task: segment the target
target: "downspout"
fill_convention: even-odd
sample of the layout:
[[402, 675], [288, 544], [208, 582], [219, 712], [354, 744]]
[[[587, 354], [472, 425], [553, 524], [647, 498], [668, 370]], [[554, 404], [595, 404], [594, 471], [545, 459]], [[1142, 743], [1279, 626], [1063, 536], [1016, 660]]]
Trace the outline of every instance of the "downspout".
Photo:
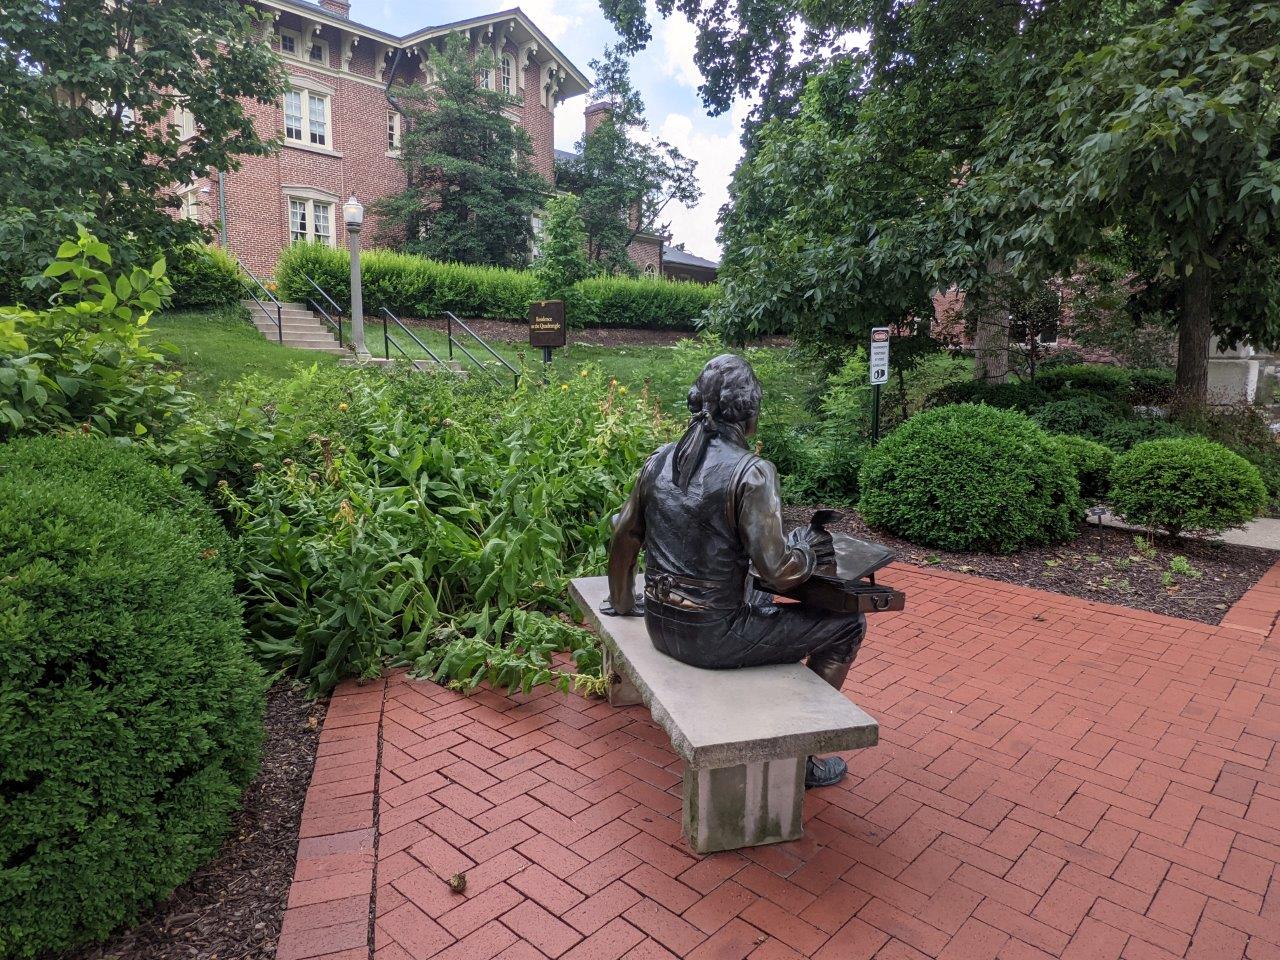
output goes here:
[[395, 72], [403, 52], [401, 49], [397, 48], [392, 62], [387, 72], [388, 77], [384, 93], [389, 105], [399, 113], [403, 115], [403, 111], [395, 98], [391, 93], [391, 88], [394, 81]]
[[225, 171], [218, 170], [218, 194], [220, 233], [220, 243], [225, 250], [228, 245], [228, 232], [226, 214], [226, 202]]

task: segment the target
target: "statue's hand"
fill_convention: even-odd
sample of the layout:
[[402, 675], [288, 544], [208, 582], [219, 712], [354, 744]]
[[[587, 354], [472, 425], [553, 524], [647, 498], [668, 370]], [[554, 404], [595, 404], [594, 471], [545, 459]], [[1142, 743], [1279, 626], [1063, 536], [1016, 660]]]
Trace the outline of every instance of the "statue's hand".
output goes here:
[[643, 597], [639, 597], [634, 600], [632, 611], [624, 614], [618, 612], [614, 606], [611, 598], [607, 598], [600, 608], [600, 612], [608, 616], [643, 616], [645, 611]]
[[787, 539], [789, 545], [807, 545], [815, 555], [817, 566], [821, 567], [833, 565], [836, 561], [833, 536], [827, 530], [810, 527], [803, 527], [792, 530]]

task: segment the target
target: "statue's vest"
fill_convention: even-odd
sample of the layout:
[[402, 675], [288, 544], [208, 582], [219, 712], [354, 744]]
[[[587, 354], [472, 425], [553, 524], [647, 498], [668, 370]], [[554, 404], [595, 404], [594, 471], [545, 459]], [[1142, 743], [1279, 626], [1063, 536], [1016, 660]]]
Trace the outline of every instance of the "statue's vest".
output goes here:
[[747, 468], [759, 458], [741, 447], [714, 436], [685, 491], [680, 489], [671, 474], [675, 445], [670, 443], [656, 453], [641, 478], [644, 510], [647, 594], [662, 596], [670, 592], [705, 609], [729, 612], [743, 605], [749, 560], [739, 538], [736, 517], [736, 490]]

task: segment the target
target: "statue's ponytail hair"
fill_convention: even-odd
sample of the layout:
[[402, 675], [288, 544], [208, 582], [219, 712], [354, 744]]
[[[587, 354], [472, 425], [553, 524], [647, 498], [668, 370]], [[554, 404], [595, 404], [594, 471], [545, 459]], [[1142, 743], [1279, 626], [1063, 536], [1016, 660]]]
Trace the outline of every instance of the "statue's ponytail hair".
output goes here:
[[720, 424], [745, 424], [758, 416], [762, 394], [760, 385], [749, 363], [741, 357], [724, 353], [707, 363], [688, 394], [688, 405], [692, 415], [685, 433], [677, 445], [672, 461], [672, 477], [678, 487], [684, 490], [701, 463], [711, 438], [717, 434]]

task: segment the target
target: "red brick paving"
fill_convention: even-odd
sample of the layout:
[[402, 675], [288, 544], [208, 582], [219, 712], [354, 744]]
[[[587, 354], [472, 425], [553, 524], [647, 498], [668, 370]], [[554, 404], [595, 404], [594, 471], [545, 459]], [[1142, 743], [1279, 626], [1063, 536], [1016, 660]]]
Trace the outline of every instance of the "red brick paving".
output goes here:
[[[485, 689], [467, 696], [398, 674], [364, 686], [346, 683], [332, 700], [304, 813], [298, 865], [278, 954], [279, 960], [365, 960], [418, 960], [661, 960], [835, 960], [931, 958], [965, 960], [1280, 959], [1280, 564], [1215, 627], [949, 573], [893, 566], [887, 579], [909, 592], [908, 611], [876, 618], [845, 692], [881, 721], [881, 745], [851, 755], [848, 781], [806, 797], [806, 837], [791, 843], [698, 858], [680, 839], [680, 765], [646, 711], [540, 690], [510, 698]], [[453, 893], [443, 881], [464, 871], [466, 893]]]

